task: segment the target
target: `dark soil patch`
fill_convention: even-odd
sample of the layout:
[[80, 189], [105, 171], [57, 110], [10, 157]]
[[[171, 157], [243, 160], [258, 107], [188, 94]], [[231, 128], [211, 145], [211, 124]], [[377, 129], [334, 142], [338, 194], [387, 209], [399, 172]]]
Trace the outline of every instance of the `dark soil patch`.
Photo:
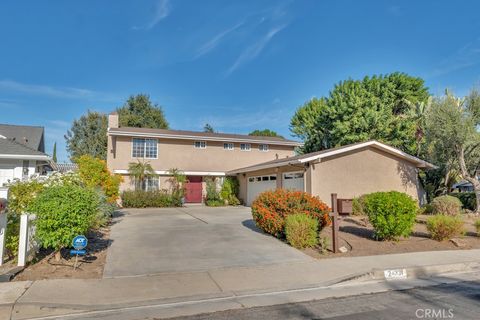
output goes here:
[[102, 278], [104, 266], [106, 262], [107, 250], [111, 243], [109, 238], [110, 226], [91, 232], [86, 235], [88, 239], [87, 255], [83, 257], [79, 256], [76, 269], [74, 270], [75, 257], [70, 255], [70, 249], [65, 249], [61, 251], [62, 258], [57, 262], [52, 251], [43, 249], [39, 252], [33, 261], [20, 273], [15, 277], [14, 281], [33, 280], [70, 278], [77, 279]]
[[321, 248], [313, 248], [305, 249], [304, 252], [309, 255], [316, 258], [327, 258], [345, 256], [363, 256], [413, 252], [447, 250], [480, 249], [480, 237], [477, 236], [475, 228], [473, 224], [477, 217], [464, 216], [466, 232], [464, 236], [458, 237], [463, 245], [462, 247], [457, 247], [450, 240], [440, 242], [430, 239], [425, 223], [427, 217], [419, 215], [412, 234], [409, 238], [403, 238], [398, 241], [378, 241], [374, 239], [374, 234], [373, 229], [364, 218], [355, 216], [341, 217], [339, 237], [341, 246], [347, 247], [348, 253], [332, 253], [331, 228], [328, 227], [321, 231], [321, 236], [327, 239], [327, 250], [322, 252]]

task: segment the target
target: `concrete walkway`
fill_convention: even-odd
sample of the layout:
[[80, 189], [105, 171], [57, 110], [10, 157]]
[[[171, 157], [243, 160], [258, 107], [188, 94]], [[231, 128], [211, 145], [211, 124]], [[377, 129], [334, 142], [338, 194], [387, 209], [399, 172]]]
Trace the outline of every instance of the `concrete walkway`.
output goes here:
[[[44, 280], [32, 282], [5, 283], [0, 286], [1, 310], [5, 315], [12, 309], [12, 319], [27, 319], [33, 317], [49, 316], [82, 312], [96, 312], [109, 309], [122, 308], [131, 310], [143, 305], [184, 303], [194, 301], [210, 299], [223, 303], [221, 307], [227, 309], [232, 306], [229, 299], [233, 297], [244, 297], [275, 292], [327, 286], [349, 277], [377, 269], [408, 268], [412, 267], [423, 268], [434, 265], [479, 263], [480, 259], [480, 250], [457, 250], [386, 255], [369, 257], [352, 257], [302, 261], [251, 267], [231, 267], [211, 269], [207, 271], [165, 273], [149, 276], [112, 278], [84, 280]], [[250, 303], [254, 303], [256, 298], [250, 297]], [[361, 293], [361, 288], [351, 291]]]

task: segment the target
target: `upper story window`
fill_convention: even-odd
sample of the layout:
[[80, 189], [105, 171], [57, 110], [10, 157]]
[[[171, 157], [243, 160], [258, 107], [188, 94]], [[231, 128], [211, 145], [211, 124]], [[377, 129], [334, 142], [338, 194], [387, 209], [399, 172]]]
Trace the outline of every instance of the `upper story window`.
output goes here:
[[149, 158], [157, 158], [158, 154], [157, 141], [157, 139], [135, 138], [133, 138], [132, 143], [132, 157]]
[[240, 150], [243, 151], [250, 151], [251, 149], [251, 145], [248, 143], [241, 143], [240, 146]]
[[269, 146], [266, 144], [260, 144], [259, 146], [259, 150], [263, 152], [267, 152], [269, 150]]
[[207, 146], [206, 141], [195, 141], [194, 143], [194, 147], [198, 149], [206, 149]]
[[232, 143], [224, 143], [224, 149], [227, 150], [234, 150], [234, 144]]

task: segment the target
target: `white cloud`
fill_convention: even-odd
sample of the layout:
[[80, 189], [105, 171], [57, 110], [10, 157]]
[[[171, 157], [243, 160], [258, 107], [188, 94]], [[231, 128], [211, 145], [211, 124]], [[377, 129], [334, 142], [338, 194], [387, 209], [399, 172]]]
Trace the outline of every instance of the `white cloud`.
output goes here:
[[239, 56], [229, 69], [227, 70], [226, 75], [228, 76], [242, 65], [254, 59], [259, 55], [272, 39], [273, 37], [288, 25], [284, 24], [273, 28], [267, 32], [264, 36], [254, 43], [245, 49]]
[[242, 26], [244, 23], [244, 21], [241, 22], [219, 33], [212, 38], [201, 46], [198, 50], [196, 55], [195, 58], [198, 58], [208, 53], [217, 47], [225, 37]]
[[480, 63], [480, 37], [468, 43], [460, 48], [453, 54], [449, 57], [443, 60], [439, 65], [428, 77], [435, 77], [444, 75], [466, 68], [476, 65]]
[[90, 90], [78, 88], [64, 87], [56, 87], [44, 85], [31, 84], [27, 84], [14, 81], [10, 80], [0, 80], [0, 90], [13, 91], [28, 94], [49, 96], [61, 98], [87, 98], [95, 96], [95, 92]]
[[155, 7], [154, 14], [148, 23], [142, 26], [134, 26], [133, 29], [136, 30], [149, 30], [156, 26], [158, 23], [170, 15], [171, 11], [171, 6], [169, 0], [158, 0]]

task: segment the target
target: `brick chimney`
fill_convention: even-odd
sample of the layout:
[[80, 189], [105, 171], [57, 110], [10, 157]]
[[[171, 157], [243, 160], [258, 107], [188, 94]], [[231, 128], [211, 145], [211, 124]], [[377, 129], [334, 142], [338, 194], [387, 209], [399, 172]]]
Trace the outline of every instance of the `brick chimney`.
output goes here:
[[119, 128], [119, 117], [117, 112], [113, 112], [108, 115], [108, 127], [111, 128]]

